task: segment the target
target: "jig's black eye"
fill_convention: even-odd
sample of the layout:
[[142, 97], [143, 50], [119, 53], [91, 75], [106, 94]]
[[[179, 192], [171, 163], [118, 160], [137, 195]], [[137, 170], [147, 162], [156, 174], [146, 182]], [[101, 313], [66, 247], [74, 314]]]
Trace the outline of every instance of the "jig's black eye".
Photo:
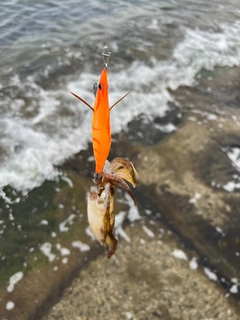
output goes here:
[[101, 83], [94, 83], [93, 87], [93, 91], [95, 98], [96, 96], [98, 88], [100, 90], [102, 90], [102, 86]]

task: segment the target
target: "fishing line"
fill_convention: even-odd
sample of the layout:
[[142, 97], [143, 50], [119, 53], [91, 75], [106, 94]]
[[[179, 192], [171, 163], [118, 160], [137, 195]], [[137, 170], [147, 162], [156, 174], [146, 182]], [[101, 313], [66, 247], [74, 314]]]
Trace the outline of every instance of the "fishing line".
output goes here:
[[106, 38], [106, 46], [108, 46], [108, 19], [107, 19], [108, 17], [108, 0], [106, 0], [106, 21], [107, 21], [106, 24], [105, 34]]
[[103, 48], [102, 54], [103, 58], [104, 65], [105, 69], [107, 69], [108, 63], [111, 53], [109, 50], [108, 45], [108, 0], [106, 0], [106, 16], [105, 33], [105, 41], [106, 43], [104, 47]]

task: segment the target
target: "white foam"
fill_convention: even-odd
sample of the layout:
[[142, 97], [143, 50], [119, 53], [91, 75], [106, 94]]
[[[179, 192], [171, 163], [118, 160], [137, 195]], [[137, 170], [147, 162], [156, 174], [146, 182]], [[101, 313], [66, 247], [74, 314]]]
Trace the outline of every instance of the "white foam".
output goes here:
[[149, 236], [147, 237], [154, 238], [155, 236], [155, 235], [149, 228], [144, 225], [143, 224], [142, 228], [144, 232]]
[[152, 211], [148, 209], [145, 209], [146, 216], [147, 215], [151, 215], [152, 213]]
[[40, 221], [40, 225], [48, 225], [48, 221], [44, 219]]
[[233, 181], [231, 181], [227, 182], [224, 186], [223, 184], [223, 189], [229, 192], [232, 192], [236, 189], [240, 189], [240, 183], [237, 183]]
[[229, 158], [232, 162], [232, 164], [239, 172], [240, 170], [240, 148], [234, 147], [236, 148], [232, 148], [229, 152], [228, 150], [227, 154]]
[[10, 292], [12, 292], [14, 289], [15, 284], [20, 281], [23, 277], [23, 272], [20, 271], [20, 272], [15, 273], [14, 275], [10, 277], [9, 282], [9, 286], [7, 287], [7, 291]]
[[201, 198], [201, 194], [197, 192], [196, 191], [194, 197], [189, 200], [189, 203], [195, 204], [197, 201], [198, 200]]
[[91, 239], [91, 240], [95, 241], [95, 238], [89, 226], [87, 226], [85, 230], [85, 232]]
[[70, 253], [70, 250], [67, 248], [62, 247], [59, 243], [56, 245], [56, 247], [60, 252], [62, 256], [69, 255], [70, 255], [71, 251]]
[[125, 312], [125, 315], [127, 320], [131, 320], [133, 317], [132, 313], [130, 312]]
[[40, 248], [40, 249], [45, 256], [49, 259], [49, 262], [51, 262], [55, 260], [56, 255], [51, 252], [52, 248], [52, 244], [48, 242], [46, 242], [42, 244]]
[[[39, 112], [36, 117], [31, 118], [15, 117], [11, 115], [6, 115], [0, 119], [1, 133], [0, 139], [1, 145], [4, 149], [6, 154], [6, 161], [1, 161], [0, 172], [0, 188], [9, 185], [13, 186], [15, 189], [24, 191], [29, 190], [41, 185], [45, 179], [54, 180], [59, 174], [54, 165], [61, 165], [65, 159], [82, 149], [86, 148], [87, 143], [90, 139], [89, 121], [84, 121], [84, 113], [79, 112], [79, 109], [69, 103], [68, 108], [68, 112], [72, 113], [72, 116], [65, 117], [61, 116], [63, 109], [59, 106], [60, 102], [68, 92], [50, 91], [47, 92], [42, 89], [38, 88], [38, 95], [35, 100], [38, 100]], [[71, 187], [71, 182], [65, 177], [63, 177], [69, 184]], [[75, 123], [78, 119], [79, 127]], [[17, 84], [21, 87], [21, 82]], [[87, 113], [86, 117], [90, 118]]]
[[204, 272], [210, 280], [215, 281], [219, 280], [218, 279], [216, 274], [206, 267], [204, 267]]
[[192, 270], [196, 270], [198, 267], [197, 259], [198, 258], [194, 257], [190, 260], [189, 265], [190, 269]]
[[68, 218], [59, 224], [59, 231], [61, 232], [65, 232], [69, 231], [69, 227], [66, 225], [71, 225], [73, 224], [73, 220], [76, 216], [75, 214], [71, 214]]
[[[230, 160], [231, 160], [232, 166], [236, 168], [239, 172], [240, 170], [240, 148], [235, 147], [230, 150], [223, 149], [227, 154]], [[230, 181], [223, 185], [223, 189], [229, 192], [233, 192], [236, 189], [240, 189], [240, 182], [232, 181]], [[240, 177], [237, 175], [233, 175], [233, 178], [237, 179]]]
[[67, 264], [68, 262], [68, 258], [66, 257], [65, 256], [62, 260], [62, 261], [63, 264]]
[[238, 286], [239, 285], [235, 284], [234, 285], [233, 284], [229, 290], [229, 292], [233, 294], [237, 294], [238, 292]]
[[132, 222], [142, 219], [141, 218], [141, 217], [139, 213], [138, 207], [134, 205], [134, 204], [133, 200], [129, 194], [125, 193], [125, 196], [126, 202], [129, 206], [129, 208], [127, 217], [131, 223]]
[[238, 279], [236, 278], [231, 278], [231, 282], [237, 284], [238, 283]]
[[15, 303], [11, 301], [8, 301], [6, 305], [6, 309], [8, 310], [12, 310], [15, 306]]
[[73, 183], [71, 179], [65, 176], [62, 176], [61, 179], [68, 183], [69, 187], [72, 188], [73, 188]]
[[219, 227], [217, 225], [216, 230], [216, 231], [222, 234], [222, 236], [225, 236], [226, 235], [223, 230]]
[[130, 239], [124, 230], [122, 226], [125, 218], [126, 216], [126, 212], [120, 211], [115, 217], [115, 222], [114, 233], [117, 238], [120, 236], [126, 240], [124, 241], [130, 242]]
[[176, 131], [177, 129], [177, 128], [174, 124], [170, 123], [163, 125], [155, 124], [155, 128], [156, 128], [162, 131], [162, 132], [169, 133], [173, 131]]
[[77, 241], [73, 241], [72, 244], [72, 245], [74, 248], [78, 248], [81, 252], [89, 251], [90, 250], [90, 246], [89, 245], [82, 242], [78, 240]]
[[[220, 66], [231, 67], [240, 65], [240, 39], [239, 35], [240, 29], [240, 23], [239, 21], [231, 25], [222, 24], [219, 26], [220, 30], [219, 32], [212, 32], [197, 30], [185, 29], [185, 38], [183, 42], [177, 45], [173, 55], [180, 66], [185, 66], [186, 71], [189, 75], [188, 80], [190, 80], [192, 74], [196, 74], [200, 69], [204, 68], [211, 71], [216, 66]], [[187, 85], [192, 84], [192, 80], [190, 83], [184, 83]], [[186, 79], [184, 76], [182, 80]]]
[[174, 249], [172, 253], [172, 255], [176, 258], [184, 260], [188, 260], [188, 258], [186, 254], [183, 250], [179, 249]]

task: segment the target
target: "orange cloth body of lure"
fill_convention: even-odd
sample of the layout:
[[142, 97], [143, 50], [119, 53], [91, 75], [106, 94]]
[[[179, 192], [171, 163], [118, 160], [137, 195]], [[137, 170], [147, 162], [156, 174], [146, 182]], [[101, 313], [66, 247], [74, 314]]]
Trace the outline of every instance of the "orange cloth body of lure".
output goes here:
[[105, 162], [107, 159], [110, 150], [111, 142], [110, 114], [108, 94], [108, 74], [107, 69], [103, 69], [100, 78], [96, 93], [96, 96], [94, 106], [94, 112], [92, 120], [92, 140], [93, 146], [94, 156], [96, 163], [96, 167], [95, 171], [99, 174], [102, 170]]
[[130, 93], [130, 91], [115, 103], [109, 109], [108, 88], [108, 75], [107, 68], [104, 68], [101, 74], [99, 82], [96, 89], [96, 95], [93, 109], [84, 99], [83, 99], [74, 93], [71, 92], [72, 94], [84, 103], [93, 111], [92, 126], [92, 141], [95, 161], [96, 163], [96, 168], [95, 170], [97, 174], [101, 173], [104, 165], [109, 153], [111, 144], [111, 139], [110, 116], [110, 110], [124, 98]]

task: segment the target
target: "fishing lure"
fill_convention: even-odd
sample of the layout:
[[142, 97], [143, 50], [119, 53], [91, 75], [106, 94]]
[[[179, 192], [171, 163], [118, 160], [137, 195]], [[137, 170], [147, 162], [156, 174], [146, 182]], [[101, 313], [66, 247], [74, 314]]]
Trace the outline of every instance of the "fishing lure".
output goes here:
[[107, 257], [110, 258], [115, 252], [117, 248], [118, 242], [114, 235], [115, 214], [114, 211], [114, 201], [115, 187], [118, 187], [128, 192], [136, 205], [136, 201], [132, 192], [126, 181], [130, 183], [135, 188], [138, 175], [132, 163], [125, 159], [117, 157], [110, 162], [107, 159], [110, 150], [111, 144], [110, 110], [130, 93], [130, 91], [121, 98], [109, 108], [108, 87], [108, 76], [107, 65], [110, 54], [106, 45], [103, 49], [104, 68], [102, 71], [99, 82], [93, 86], [95, 97], [94, 105], [93, 107], [87, 102], [75, 93], [71, 92], [73, 95], [85, 104], [93, 111], [92, 126], [92, 140], [94, 156], [96, 164], [94, 181], [96, 185], [91, 187], [88, 199], [88, 204], [87, 209], [89, 225], [92, 232], [95, 237], [101, 244], [106, 246], [107, 250]]
[[107, 159], [110, 150], [111, 144], [111, 136], [110, 117], [110, 113], [111, 109], [127, 96], [130, 92], [130, 91], [121, 98], [110, 107], [109, 108], [108, 87], [108, 73], [106, 64], [101, 74], [100, 79], [98, 84], [94, 86], [95, 100], [93, 107], [87, 102], [82, 98], [76, 94], [72, 92], [70, 93], [72, 94], [86, 105], [93, 111], [92, 126], [92, 139], [93, 149], [96, 166], [95, 170], [96, 174], [100, 174]]

